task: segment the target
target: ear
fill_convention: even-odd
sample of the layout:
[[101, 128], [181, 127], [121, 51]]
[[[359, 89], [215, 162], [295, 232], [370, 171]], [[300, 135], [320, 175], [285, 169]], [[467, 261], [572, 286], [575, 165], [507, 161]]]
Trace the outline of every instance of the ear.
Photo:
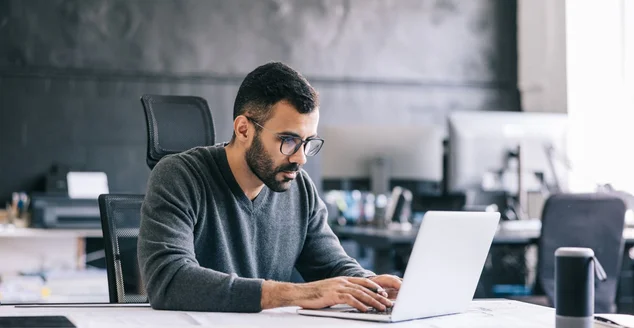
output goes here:
[[240, 142], [247, 142], [249, 139], [250, 135], [249, 122], [247, 118], [243, 115], [238, 115], [234, 121], [234, 131], [236, 135], [236, 140]]

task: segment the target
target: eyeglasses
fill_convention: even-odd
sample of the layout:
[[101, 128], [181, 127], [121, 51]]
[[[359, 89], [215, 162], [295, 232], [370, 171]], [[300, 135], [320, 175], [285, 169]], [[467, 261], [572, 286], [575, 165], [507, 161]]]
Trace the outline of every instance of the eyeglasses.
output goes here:
[[304, 154], [307, 156], [313, 156], [317, 154], [323, 146], [324, 140], [320, 138], [316, 137], [310, 137], [303, 141], [300, 137], [287, 135], [277, 133], [271, 130], [264, 127], [252, 118], [245, 116], [249, 121], [266, 131], [273, 133], [281, 140], [280, 151], [283, 154], [287, 156], [293, 156], [304, 144]]

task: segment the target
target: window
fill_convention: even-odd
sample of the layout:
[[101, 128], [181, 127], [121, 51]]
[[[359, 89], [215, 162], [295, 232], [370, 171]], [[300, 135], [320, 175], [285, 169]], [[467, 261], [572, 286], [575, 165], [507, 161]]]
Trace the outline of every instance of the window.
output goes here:
[[566, 54], [568, 110], [570, 121], [569, 148], [568, 153], [573, 169], [570, 179], [571, 192], [594, 191], [597, 184], [609, 183], [617, 189], [634, 193], [634, 149], [631, 144], [634, 136], [634, 2], [627, 0], [606, 0], [602, 1], [566, 1]]

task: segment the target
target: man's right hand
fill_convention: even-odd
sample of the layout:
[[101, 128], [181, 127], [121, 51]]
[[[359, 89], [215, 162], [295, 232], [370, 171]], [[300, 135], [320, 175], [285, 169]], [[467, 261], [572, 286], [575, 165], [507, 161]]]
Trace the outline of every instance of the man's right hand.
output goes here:
[[366, 278], [350, 277], [338, 277], [309, 283], [295, 284], [278, 283], [269, 281], [265, 281], [262, 286], [262, 309], [282, 306], [293, 305], [308, 309], [318, 309], [340, 304], [347, 304], [363, 312], [367, 311], [368, 307], [372, 307], [383, 312], [388, 307], [392, 307], [392, 302], [387, 298], [387, 293], [376, 283]]

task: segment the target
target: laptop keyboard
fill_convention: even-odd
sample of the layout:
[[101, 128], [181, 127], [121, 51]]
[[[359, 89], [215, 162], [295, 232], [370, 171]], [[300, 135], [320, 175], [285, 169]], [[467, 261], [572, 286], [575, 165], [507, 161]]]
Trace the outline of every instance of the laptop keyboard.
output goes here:
[[368, 308], [367, 312], [362, 312], [356, 309], [345, 311], [347, 313], [356, 313], [373, 314], [386, 315], [390, 315], [392, 312], [393, 307], [389, 307], [384, 311], [380, 311], [374, 308]]

